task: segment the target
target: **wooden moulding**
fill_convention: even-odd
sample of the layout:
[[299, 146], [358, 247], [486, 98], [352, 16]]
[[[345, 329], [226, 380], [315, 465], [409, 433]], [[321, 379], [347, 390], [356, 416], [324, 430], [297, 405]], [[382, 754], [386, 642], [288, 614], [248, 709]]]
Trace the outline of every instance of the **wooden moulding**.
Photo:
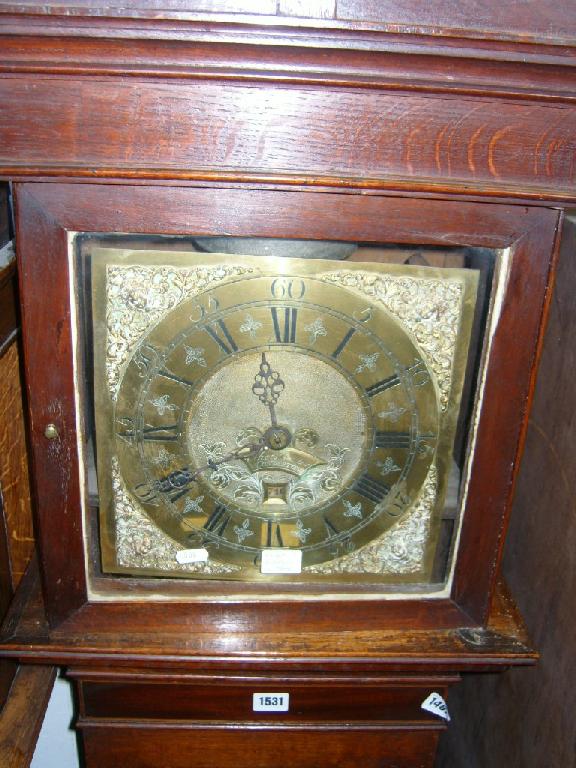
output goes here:
[[[559, 221], [558, 211], [525, 207], [312, 192], [296, 192], [230, 188], [105, 187], [98, 185], [30, 184], [17, 186], [17, 212], [27, 370], [40, 551], [47, 614], [59, 633], [127, 631], [146, 634], [154, 624], [171, 633], [288, 632], [292, 626], [329, 633], [363, 626], [367, 631], [403, 629], [442, 630], [483, 625], [488, 617], [527, 416], [543, 318], [549, 295], [550, 270]], [[124, 599], [126, 580], [94, 577], [94, 587], [107, 593], [107, 602], [88, 602], [81, 519], [72, 346], [71, 312], [67, 273], [67, 231], [121, 232], [210, 235], [218, 234], [325, 239], [415, 244], [462, 245], [512, 249], [512, 265], [498, 330], [492, 343], [468, 502], [451, 597], [424, 600], [288, 601], [222, 601], [222, 588], [216, 583], [202, 585], [207, 597], [202, 602], [188, 603], [182, 582], [162, 582], [172, 602], [143, 601], [158, 588], [153, 581], [131, 580], [132, 601]], [[47, 442], [43, 432], [47, 423], [55, 423], [62, 439]], [[50, 299], [38, 303], [39, 295]]]
[[0, 78], [0, 147], [0, 173], [6, 176], [105, 176], [147, 178], [255, 180], [293, 184], [304, 183], [422, 189], [484, 195], [493, 194], [576, 200], [575, 166], [576, 105], [499, 100], [485, 96], [459, 99], [445, 95], [313, 87], [304, 85], [259, 83], [144, 81], [136, 78], [103, 80], [65, 75], [46, 78], [20, 74]]
[[143, 20], [153, 22], [159, 30], [186, 22], [260, 24], [265, 29], [274, 25], [290, 27], [295, 31], [303, 28], [378, 31], [412, 36], [427, 35], [436, 38], [466, 37], [470, 40], [508, 41], [568, 45], [576, 39], [576, 14], [572, 6], [556, 6], [536, 0], [510, 2], [504, 6], [490, 0], [485, 0], [482, 4], [452, 0], [436, 0], [424, 6], [417, 0], [409, 0], [400, 5], [393, 0], [324, 0], [320, 2], [304, 2], [298, 0], [190, 0], [184, 3], [179, 0], [142, 0], [129, 6], [121, 2], [98, 2], [94, 0], [79, 0], [42, 3], [1, 0], [0, 13], [16, 22], [45, 26], [54, 20], [60, 24], [66, 19], [72, 28], [92, 24], [106, 27], [118, 20], [126, 25], [133, 20], [141, 29]]
[[[190, 19], [175, 5], [177, 20], [169, 21], [170, 11], [142, 2], [129, 19], [120, 8], [109, 8], [106, 17], [96, 3], [67, 7], [65, 16], [56, 6], [0, 3], [0, 174], [6, 178], [55, 177], [196, 180], [340, 186], [574, 202], [576, 198], [575, 157], [576, 113], [575, 37], [562, 25], [570, 44], [545, 44], [538, 7], [522, 8], [527, 17], [522, 33], [497, 34], [489, 29], [502, 8], [484, 20], [487, 32], [459, 38], [435, 23], [432, 31], [423, 21], [421, 34], [402, 33], [401, 17], [411, 18], [415, 11], [395, 11], [398, 23], [374, 23], [391, 15], [391, 8], [378, 9], [371, 3], [353, 3], [348, 12], [359, 21], [336, 20], [327, 26], [318, 18], [311, 27], [303, 18], [206, 14]], [[448, 5], [458, 16], [456, 3], [445, 3], [435, 11], [445, 22]]]
[[[59, 632], [51, 631], [46, 621], [37, 568], [34, 561], [22, 582], [3, 627], [0, 638], [2, 655], [22, 661], [78, 667], [81, 679], [99, 680], [112, 666], [119, 680], [141, 678], [140, 670], [153, 668], [165, 681], [167, 672], [176, 682], [185, 680], [182, 675], [193, 672], [196, 677], [188, 677], [188, 682], [201, 681], [204, 673], [212, 678], [219, 670], [229, 681], [229, 673], [236, 675], [238, 681], [254, 679], [253, 674], [274, 672], [278, 679], [296, 680], [321, 668], [323, 676], [331, 672], [338, 675], [340, 681], [385, 682], [377, 675], [409, 672], [424, 676], [428, 673], [453, 675], [463, 671], [493, 671], [512, 665], [534, 664], [538, 656], [531, 647], [520, 617], [504, 585], [499, 583], [487, 625], [484, 629], [412, 630], [376, 629], [372, 630], [259, 632], [256, 626], [250, 631], [236, 631], [233, 627], [220, 632], [167, 631], [160, 622], [149, 621], [147, 627], [134, 632], [128, 624], [111, 632], [102, 625], [86, 631], [65, 627]], [[395, 679], [387, 677], [388, 685]]]

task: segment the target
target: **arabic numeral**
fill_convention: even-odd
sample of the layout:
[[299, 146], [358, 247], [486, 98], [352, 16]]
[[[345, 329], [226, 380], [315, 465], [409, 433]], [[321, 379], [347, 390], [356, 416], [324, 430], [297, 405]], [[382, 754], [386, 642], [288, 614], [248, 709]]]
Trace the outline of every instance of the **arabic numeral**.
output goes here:
[[415, 359], [414, 364], [406, 369], [415, 387], [420, 387], [426, 385], [430, 380], [430, 376], [427, 367], [423, 360], [419, 359]]
[[144, 344], [135, 353], [132, 359], [132, 361], [137, 368], [140, 378], [145, 378], [154, 366], [155, 366], [159, 353], [152, 345]]
[[258, 692], [253, 694], [253, 711], [268, 711], [285, 712], [289, 711], [289, 693], [262, 693]]
[[302, 299], [305, 294], [306, 288], [304, 280], [299, 279], [295, 280], [291, 280], [284, 278], [275, 278], [271, 284], [271, 293], [274, 298], [279, 299], [287, 298], [294, 299]]
[[194, 312], [198, 314], [190, 314], [190, 320], [194, 323], [201, 322], [206, 316], [215, 312], [219, 309], [220, 303], [218, 299], [210, 295], [206, 300], [206, 305], [199, 303], [194, 306]]

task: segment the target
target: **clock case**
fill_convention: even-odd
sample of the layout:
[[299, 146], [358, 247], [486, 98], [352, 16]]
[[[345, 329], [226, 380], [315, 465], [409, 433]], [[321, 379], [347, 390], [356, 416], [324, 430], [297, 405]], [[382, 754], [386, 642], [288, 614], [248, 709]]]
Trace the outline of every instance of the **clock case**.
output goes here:
[[[251, 632], [280, 632], [297, 625], [301, 631], [393, 628], [427, 630], [485, 626], [497, 584], [498, 568], [527, 421], [542, 333], [550, 294], [561, 213], [552, 209], [363, 193], [300, 187], [289, 191], [259, 186], [144, 186], [49, 183], [15, 184], [26, 375], [28, 389], [39, 558], [46, 614], [53, 631], [147, 633], [151, 624], [164, 631], [217, 632], [226, 626], [245, 627]], [[258, 598], [227, 599], [227, 582], [210, 582], [202, 599], [192, 602], [181, 596], [182, 584], [132, 579], [128, 587], [125, 579], [97, 574], [98, 553], [93, 548], [86, 563], [82, 522], [82, 481], [86, 468], [79, 457], [77, 427], [83, 413], [74, 374], [74, 348], [77, 343], [68, 259], [70, 240], [77, 232], [281, 238], [403, 244], [409, 246], [448, 245], [508, 250], [509, 270], [501, 299], [501, 313], [484, 368], [484, 396], [478, 417], [476, 444], [471, 463], [467, 500], [449, 597], [378, 598], [359, 589], [356, 595], [319, 602], [303, 595], [295, 599], [267, 600], [260, 584]], [[106, 595], [105, 600], [90, 599], [90, 586]], [[56, 426], [57, 439], [46, 438], [47, 424]]]

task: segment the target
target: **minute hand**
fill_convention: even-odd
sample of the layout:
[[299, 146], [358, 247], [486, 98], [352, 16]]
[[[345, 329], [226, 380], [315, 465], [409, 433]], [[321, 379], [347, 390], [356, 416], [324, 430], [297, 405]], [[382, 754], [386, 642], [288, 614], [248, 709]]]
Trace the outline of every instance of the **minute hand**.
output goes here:
[[276, 404], [280, 395], [285, 388], [285, 384], [278, 372], [273, 370], [267, 360], [264, 352], [263, 352], [258, 374], [255, 377], [254, 383], [252, 386], [252, 391], [264, 405], [268, 406], [273, 427], [278, 426], [275, 409]]

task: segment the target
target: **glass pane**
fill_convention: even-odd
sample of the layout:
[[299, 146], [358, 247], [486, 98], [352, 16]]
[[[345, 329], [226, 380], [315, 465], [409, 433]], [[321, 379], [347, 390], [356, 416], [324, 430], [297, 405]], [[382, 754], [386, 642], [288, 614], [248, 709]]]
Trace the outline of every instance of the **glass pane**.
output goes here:
[[87, 531], [93, 531], [89, 551], [98, 551], [96, 571], [130, 577], [312, 585], [308, 591], [350, 593], [373, 584], [375, 592], [438, 592], [450, 577], [465, 494], [466, 467], [473, 445], [473, 419], [494, 284], [501, 265], [500, 254], [483, 249], [219, 237], [210, 238], [83, 234], [76, 237], [74, 263], [80, 298], [78, 309], [81, 350], [78, 370], [83, 409], [88, 486]]

